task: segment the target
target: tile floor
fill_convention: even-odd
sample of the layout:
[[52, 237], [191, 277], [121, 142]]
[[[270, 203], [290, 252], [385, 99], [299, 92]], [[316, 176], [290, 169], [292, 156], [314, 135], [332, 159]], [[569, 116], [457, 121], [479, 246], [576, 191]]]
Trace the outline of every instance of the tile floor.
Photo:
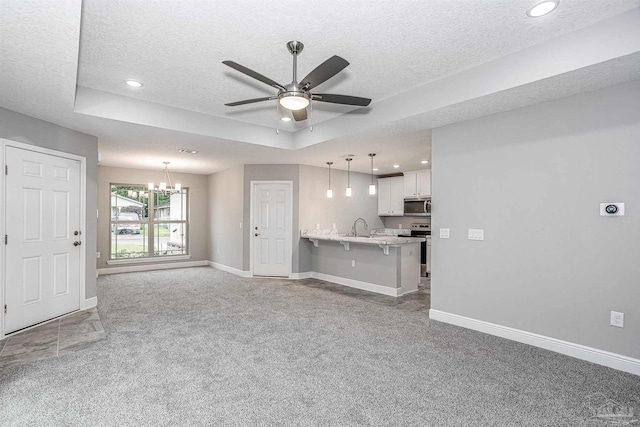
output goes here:
[[0, 341], [0, 368], [22, 364], [46, 358], [59, 356], [84, 349], [104, 339], [106, 335], [96, 307], [88, 310], [75, 313], [11, 336]]

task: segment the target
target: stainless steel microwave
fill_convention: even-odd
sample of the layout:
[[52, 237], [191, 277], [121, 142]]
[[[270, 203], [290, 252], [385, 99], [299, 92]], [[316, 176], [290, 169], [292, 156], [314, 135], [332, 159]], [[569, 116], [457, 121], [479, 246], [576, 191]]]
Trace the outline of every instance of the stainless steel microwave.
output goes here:
[[404, 201], [404, 216], [431, 216], [431, 198], [405, 198]]

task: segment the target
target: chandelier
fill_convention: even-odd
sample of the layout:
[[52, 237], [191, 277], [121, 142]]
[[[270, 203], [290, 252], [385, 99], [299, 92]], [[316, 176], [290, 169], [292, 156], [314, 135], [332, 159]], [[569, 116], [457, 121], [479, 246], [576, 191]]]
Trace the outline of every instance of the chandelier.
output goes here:
[[153, 182], [148, 182], [148, 189], [151, 190], [160, 191], [165, 194], [169, 194], [181, 191], [181, 184], [179, 183], [172, 184], [169, 172], [168, 166], [171, 162], [165, 161], [162, 163], [164, 164], [163, 177], [157, 188]]

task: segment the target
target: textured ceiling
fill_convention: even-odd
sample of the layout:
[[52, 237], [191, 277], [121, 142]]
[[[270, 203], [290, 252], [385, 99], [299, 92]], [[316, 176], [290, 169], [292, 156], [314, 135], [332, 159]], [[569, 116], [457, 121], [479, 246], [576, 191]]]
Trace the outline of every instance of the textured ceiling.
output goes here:
[[[382, 173], [392, 172], [391, 163], [402, 164], [401, 171], [422, 168], [419, 160], [430, 157], [430, 128], [640, 78], [639, 42], [633, 41], [640, 18], [637, 0], [580, 1], [563, 0], [557, 10], [544, 18], [530, 19], [524, 13], [534, 0], [350, 1], [326, 0], [310, 10], [302, 10], [300, 1], [282, 0], [275, 9], [271, 1], [160, 1], [0, 0], [0, 106], [98, 136], [104, 165], [160, 169], [163, 160], [170, 160], [174, 170], [206, 174], [244, 163], [300, 163], [318, 165], [332, 159], [340, 169], [340, 158], [354, 153], [353, 170], [369, 172], [368, 152], [374, 151]], [[308, 131], [309, 122], [285, 123], [278, 120], [274, 101], [238, 107], [224, 107], [226, 102], [273, 95], [275, 90], [221, 64], [222, 60], [233, 60], [286, 85], [292, 79], [292, 60], [284, 43], [298, 39], [306, 45], [298, 60], [299, 79], [333, 54], [347, 59], [351, 66], [318, 87], [317, 91], [373, 98], [371, 106], [363, 109], [314, 102], [311, 120], [315, 131]], [[129, 77], [145, 84], [137, 91], [122, 84]], [[197, 157], [176, 153], [182, 147], [201, 150]]]

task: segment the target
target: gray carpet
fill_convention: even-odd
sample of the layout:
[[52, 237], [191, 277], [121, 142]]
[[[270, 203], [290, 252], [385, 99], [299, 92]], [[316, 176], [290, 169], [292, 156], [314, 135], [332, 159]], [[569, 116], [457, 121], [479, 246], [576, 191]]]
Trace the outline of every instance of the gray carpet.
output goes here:
[[264, 425], [481, 426], [558, 426], [603, 425], [591, 422], [589, 400], [597, 394], [631, 407], [640, 415], [640, 377], [624, 373], [521, 344], [429, 320], [425, 311], [414, 311], [321, 288], [314, 282], [240, 278], [208, 267], [103, 276], [98, 281], [99, 313], [108, 337], [87, 350], [0, 371], [0, 424], [4, 426], [157, 426]]

